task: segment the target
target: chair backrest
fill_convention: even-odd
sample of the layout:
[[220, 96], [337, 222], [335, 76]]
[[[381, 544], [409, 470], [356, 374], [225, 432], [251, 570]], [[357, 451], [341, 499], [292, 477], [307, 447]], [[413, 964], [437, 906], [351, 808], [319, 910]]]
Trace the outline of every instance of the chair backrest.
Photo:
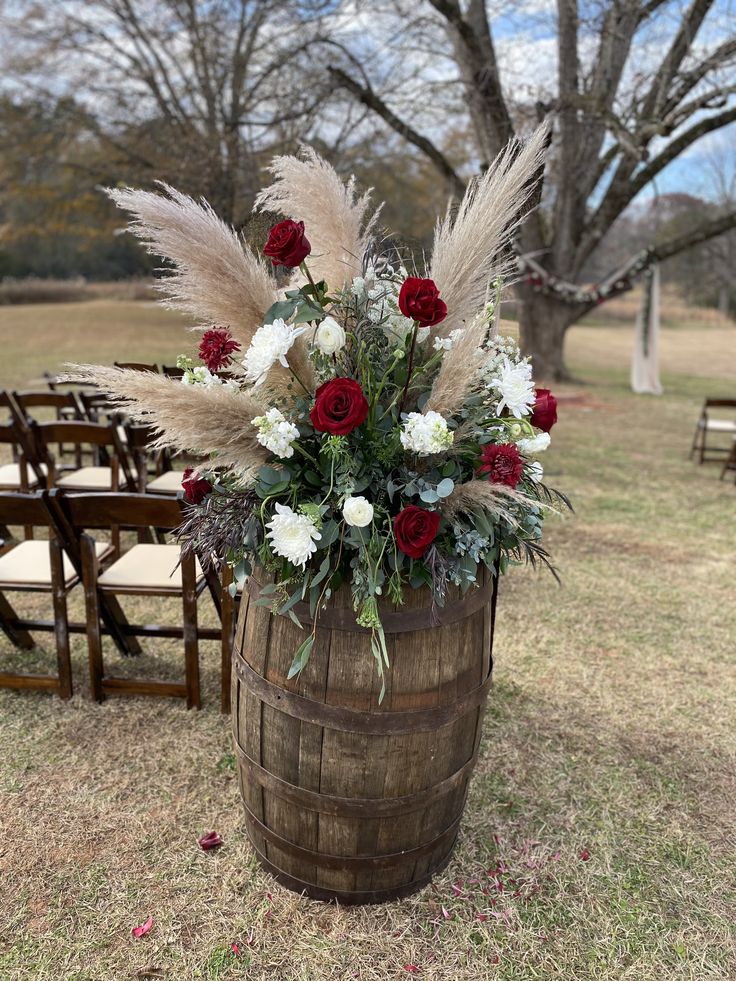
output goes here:
[[108, 416], [117, 411], [116, 407], [106, 394], [98, 390], [80, 390], [75, 393], [76, 398], [81, 409], [83, 417], [92, 422], [97, 422], [100, 416]]
[[124, 446], [118, 436], [115, 425], [90, 422], [83, 420], [59, 420], [48, 422], [32, 422], [31, 427], [39, 455], [48, 466], [54, 460], [49, 448], [50, 444], [71, 445], [76, 447], [89, 446], [96, 448], [111, 450], [117, 459], [123, 474], [124, 482], [131, 488], [135, 487], [128, 457]]
[[181, 524], [183, 517], [182, 506], [178, 499], [125, 493], [103, 493], [67, 494], [54, 490], [48, 495], [52, 505], [61, 511], [69, 525], [77, 535], [87, 529], [104, 529], [116, 526], [127, 528], [155, 528], [165, 530], [175, 529]]
[[52, 408], [58, 411], [67, 410], [73, 413], [75, 418], [79, 418], [81, 414], [78, 403], [73, 392], [69, 391], [65, 392], [48, 390], [27, 390], [13, 392], [13, 398], [20, 409], [28, 418], [33, 418], [33, 412], [28, 410], [39, 408]]
[[162, 365], [162, 372], [165, 376], [178, 379], [182, 378], [184, 374], [184, 369], [177, 366], [166, 365]]
[[118, 368], [137, 371], [153, 373], [160, 373], [157, 364], [134, 362], [123, 362], [115, 361], [114, 366]]
[[52, 519], [41, 494], [9, 492], [0, 492], [0, 526], [6, 527], [10, 525], [44, 527], [52, 525]]
[[704, 409], [713, 408], [729, 408], [736, 409], [736, 399], [710, 398], [706, 398], [704, 404]]

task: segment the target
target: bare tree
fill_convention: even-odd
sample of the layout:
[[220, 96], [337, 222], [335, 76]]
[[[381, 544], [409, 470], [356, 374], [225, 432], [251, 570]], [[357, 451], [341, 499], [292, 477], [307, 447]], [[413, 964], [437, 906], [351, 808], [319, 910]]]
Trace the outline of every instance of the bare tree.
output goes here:
[[[566, 378], [563, 349], [566, 330], [595, 305], [632, 286], [636, 276], [655, 260], [667, 258], [736, 226], [736, 210], [727, 207], [672, 240], [656, 244], [588, 290], [578, 285], [582, 270], [628, 205], [673, 162], [702, 138], [736, 121], [735, 79], [736, 48], [732, 16], [717, 24], [724, 7], [713, 0], [689, 0], [687, 5], [659, 0], [608, 0], [579, 6], [577, 0], [557, 0], [556, 31], [557, 85], [534, 105], [512, 94], [512, 86], [504, 83], [486, 0], [424, 0], [403, 10], [431, 18], [447, 39], [442, 54], [452, 58], [472, 126], [481, 167], [531, 122], [553, 112], [556, 127], [543, 202], [525, 221], [518, 244], [523, 276], [519, 284], [521, 337], [524, 349], [535, 357], [536, 371], [548, 378]], [[391, 89], [372, 84], [369, 65], [361, 64], [362, 75], [354, 67], [361, 60], [355, 51], [350, 62], [336, 60], [330, 70], [334, 80], [434, 163], [452, 193], [458, 194], [466, 184], [442, 146], [395, 110]], [[526, 70], [531, 88], [544, 88], [531, 63]]]
[[140, 180], [164, 179], [189, 192], [205, 195], [225, 221], [241, 224], [261, 183], [260, 172], [266, 156], [293, 143], [305, 130], [324, 94], [311, 72], [309, 85], [305, 85], [306, 51], [321, 32], [322, 18], [331, 5], [327, 0], [156, 0], [60, 0], [47, 4], [18, 0], [0, 1], [0, 32], [13, 41], [4, 48], [5, 79], [12, 76], [37, 93], [73, 95], [85, 124], [107, 145], [111, 162], [119, 162], [124, 173]]

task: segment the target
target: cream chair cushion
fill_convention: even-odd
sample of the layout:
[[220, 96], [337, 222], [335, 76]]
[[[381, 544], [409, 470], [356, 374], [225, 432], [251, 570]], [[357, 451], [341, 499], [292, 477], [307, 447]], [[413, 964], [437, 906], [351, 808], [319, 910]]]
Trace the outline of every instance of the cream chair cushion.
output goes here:
[[[138, 544], [133, 547], [99, 576], [99, 585], [104, 587], [126, 589], [169, 589], [180, 592], [182, 585], [181, 565], [179, 565], [180, 549], [179, 545]], [[196, 566], [196, 577], [198, 581], [204, 576], [198, 560]]]
[[[111, 490], [112, 486], [111, 468], [103, 466], [88, 466], [83, 467], [57, 479], [55, 485], [68, 489], [98, 491]], [[126, 483], [124, 473], [120, 469], [119, 474], [119, 486], [124, 487]], [[135, 472], [131, 475], [135, 478]]]
[[175, 471], [171, 470], [155, 478], [146, 485], [146, 491], [152, 493], [165, 494], [175, 496], [181, 489], [182, 481], [184, 474], [180, 471]]
[[722, 419], [713, 419], [709, 418], [705, 426], [708, 431], [730, 433], [736, 433], [736, 422]]
[[[44, 540], [31, 540], [22, 542], [0, 557], [0, 588], [8, 584], [51, 586], [51, 569], [49, 543]], [[68, 556], [64, 555], [63, 564], [65, 585], [69, 585], [77, 576]], [[95, 548], [98, 558], [102, 558], [105, 554], [111, 551], [111, 546], [105, 542], [95, 542]]]
[[[0, 466], [0, 489], [5, 490], [16, 490], [20, 489], [21, 483], [20, 477], [21, 475], [19, 463], [9, 463]], [[37, 487], [38, 481], [32, 468], [27, 466], [28, 485], [29, 489]], [[45, 465], [40, 465], [43, 473], [47, 473]]]

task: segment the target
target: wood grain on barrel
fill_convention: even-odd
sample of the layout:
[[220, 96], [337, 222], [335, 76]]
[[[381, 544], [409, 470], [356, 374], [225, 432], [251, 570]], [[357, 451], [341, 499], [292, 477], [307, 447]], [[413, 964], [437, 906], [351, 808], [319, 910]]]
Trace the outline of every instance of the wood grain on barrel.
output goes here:
[[[493, 616], [489, 575], [488, 602], [455, 623], [386, 635], [390, 664], [386, 671], [387, 695], [379, 706], [380, 683], [367, 632], [319, 627], [309, 663], [297, 679], [286, 680], [294, 652], [307, 634], [286, 617], [275, 616], [244, 595], [236, 635], [233, 677], [233, 722], [248, 832], [258, 852], [272, 867], [297, 881], [287, 885], [349, 902], [376, 901], [407, 893], [445, 863], [453, 847], [479, 742], [487, 689], [455, 712], [457, 699], [479, 689], [490, 672]], [[430, 730], [386, 732], [387, 717], [426, 710], [446, 706], [448, 721]], [[246, 671], [238, 667], [240, 658], [271, 685], [260, 696], [249, 687]], [[429, 608], [429, 590], [407, 591], [404, 611]], [[342, 588], [329, 601], [328, 610], [351, 610], [351, 591]], [[303, 696], [301, 718], [289, 710], [288, 691]], [[385, 806], [391, 813], [379, 813], [381, 802], [398, 798], [409, 800]], [[371, 714], [368, 723], [358, 723], [350, 711]], [[349, 712], [328, 717], [329, 705]], [[448, 604], [461, 600], [456, 592], [448, 597]], [[251, 592], [257, 596], [258, 584], [251, 584]]]

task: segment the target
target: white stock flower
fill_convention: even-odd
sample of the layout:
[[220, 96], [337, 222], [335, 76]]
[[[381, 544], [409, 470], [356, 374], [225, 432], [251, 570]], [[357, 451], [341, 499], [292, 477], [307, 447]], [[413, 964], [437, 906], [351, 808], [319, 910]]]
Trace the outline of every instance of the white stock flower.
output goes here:
[[519, 440], [517, 446], [522, 453], [528, 456], [533, 456], [544, 451], [549, 447], [551, 440], [549, 433], [543, 432], [539, 432], [536, 436]]
[[429, 455], [442, 452], [452, 444], [455, 434], [449, 430], [446, 421], [439, 413], [431, 410], [423, 414], [416, 412], [408, 414], [400, 435], [400, 440], [403, 447], [421, 456]]
[[499, 416], [505, 407], [517, 419], [529, 414], [536, 400], [536, 395], [531, 373], [531, 365], [527, 362], [513, 364], [506, 358], [497, 377], [491, 383], [501, 396], [496, 409]]
[[534, 483], [540, 483], [542, 480], [544, 471], [541, 463], [535, 461], [528, 466], [528, 475]]
[[361, 527], [365, 527], [370, 524], [373, 519], [374, 511], [373, 505], [363, 496], [347, 497], [343, 505], [343, 516], [347, 524], [351, 526]]
[[200, 385], [206, 388], [210, 388], [222, 386], [227, 390], [233, 392], [239, 391], [239, 386], [236, 381], [232, 379], [225, 381], [217, 375], [211, 373], [207, 367], [203, 365], [186, 369], [181, 379], [181, 383], [188, 386]]
[[290, 507], [276, 503], [275, 508], [276, 513], [266, 527], [270, 529], [267, 537], [271, 542], [273, 550], [276, 554], [288, 559], [293, 565], [304, 567], [309, 558], [316, 550], [316, 545], [314, 541], [320, 537], [320, 532], [310, 518], [305, 515], [297, 514]]
[[264, 325], [256, 331], [242, 363], [245, 370], [247, 380], [258, 384], [262, 381], [265, 374], [277, 360], [284, 366], [288, 368], [287, 354], [296, 339], [306, 328], [286, 324], [284, 320], [279, 318], [275, 320], [270, 324]]
[[459, 328], [450, 332], [449, 336], [443, 337], [435, 337], [433, 345], [435, 351], [443, 350], [448, 352], [464, 332], [464, 328]]
[[286, 419], [279, 409], [273, 407], [264, 414], [253, 419], [252, 423], [258, 430], [257, 441], [277, 456], [284, 459], [292, 457], [294, 453], [292, 444], [299, 436], [299, 431], [297, 427]]
[[346, 342], [346, 334], [344, 329], [332, 316], [327, 316], [322, 321], [317, 328], [314, 338], [314, 343], [321, 353], [328, 356], [336, 353], [342, 349]]

